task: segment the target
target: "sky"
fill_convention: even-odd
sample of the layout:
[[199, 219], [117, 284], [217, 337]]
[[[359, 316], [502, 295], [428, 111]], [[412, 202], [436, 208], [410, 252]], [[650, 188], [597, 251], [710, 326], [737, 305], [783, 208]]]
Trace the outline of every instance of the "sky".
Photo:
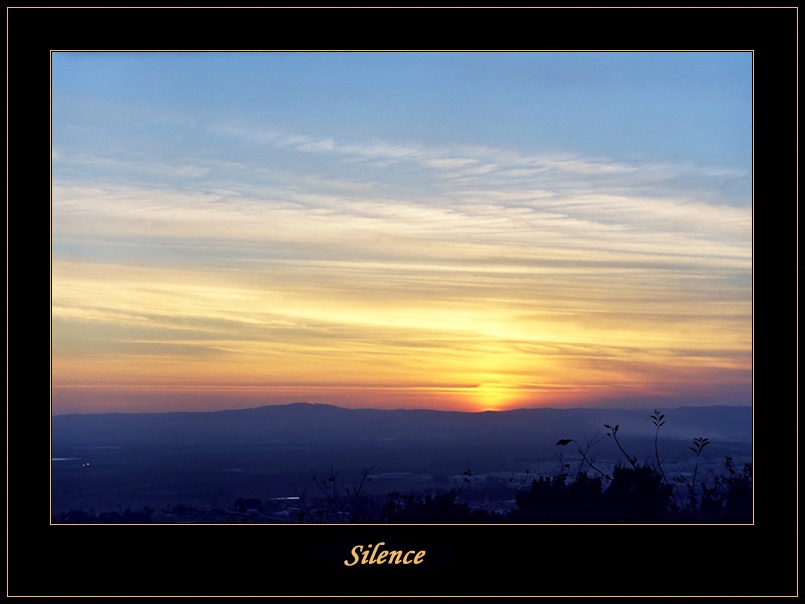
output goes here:
[[752, 54], [747, 52], [668, 53], [510, 52], [91, 53], [53, 52], [52, 59], [51, 334], [52, 413], [203, 411], [306, 401], [361, 408], [420, 408], [477, 411], [532, 407], [665, 407], [752, 403]]

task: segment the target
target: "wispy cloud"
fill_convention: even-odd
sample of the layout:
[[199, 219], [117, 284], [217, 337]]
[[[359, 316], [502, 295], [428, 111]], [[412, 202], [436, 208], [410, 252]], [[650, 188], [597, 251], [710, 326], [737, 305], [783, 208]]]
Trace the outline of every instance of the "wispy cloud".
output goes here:
[[[340, 140], [333, 137], [215, 126], [208, 131], [242, 145], [236, 157], [204, 151], [164, 163], [122, 155], [111, 159], [60, 147], [54, 154], [53, 231], [54, 384], [65, 386], [101, 382], [150, 383], [162, 387], [193, 381], [210, 385], [244, 383], [316, 390], [320, 375], [343, 387], [409, 388], [414, 384], [493, 384], [514, 401], [549, 402], [555, 392], [595, 398], [617, 391], [667, 391], [678, 377], [684, 390], [715, 375], [729, 383], [748, 379], [747, 351], [751, 349], [751, 208], [712, 195], [725, 180], [746, 177], [729, 170], [662, 163], [637, 164], [567, 153], [529, 154], [514, 149]], [[688, 175], [694, 185], [679, 191], [674, 183]]]

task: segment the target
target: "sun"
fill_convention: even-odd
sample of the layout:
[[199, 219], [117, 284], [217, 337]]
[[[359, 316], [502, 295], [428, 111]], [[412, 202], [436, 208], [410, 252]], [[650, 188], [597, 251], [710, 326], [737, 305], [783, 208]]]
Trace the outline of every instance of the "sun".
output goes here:
[[515, 397], [515, 393], [511, 387], [505, 384], [496, 382], [488, 382], [480, 384], [473, 389], [473, 394], [476, 406], [480, 411], [495, 411], [509, 408]]

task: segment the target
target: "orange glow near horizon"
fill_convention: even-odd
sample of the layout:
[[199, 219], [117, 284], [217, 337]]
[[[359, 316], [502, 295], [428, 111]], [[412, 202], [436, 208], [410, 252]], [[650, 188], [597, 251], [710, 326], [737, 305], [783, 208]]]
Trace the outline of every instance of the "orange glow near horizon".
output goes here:
[[[52, 413], [215, 410], [301, 402], [368, 408], [423, 408], [477, 412], [539, 406], [749, 405], [752, 399], [753, 222], [751, 53], [336, 53], [51, 53], [50, 259]], [[689, 78], [693, 66], [708, 78]], [[615, 77], [599, 77], [603, 64]]]
[[654, 400], [724, 404], [747, 404], [751, 394], [751, 213], [731, 206], [708, 206], [665, 197], [646, 205], [643, 199], [604, 195], [558, 200], [526, 192], [510, 201], [490, 193], [484, 204], [476, 201], [413, 204], [406, 200], [302, 195], [292, 203], [293, 191], [266, 193], [268, 200], [111, 185], [104, 187], [67, 186], [54, 188], [54, 250], [52, 262], [52, 365], [53, 413], [132, 410], [196, 410], [310, 401], [354, 407], [426, 408], [477, 411], [534, 406], [582, 406], [634, 400], [651, 407]]
[[714, 379], [730, 387], [743, 383], [751, 368], [748, 351], [751, 331], [733, 316], [739, 304], [722, 309], [716, 304], [704, 309], [680, 299], [673, 302], [677, 309], [672, 323], [655, 320], [670, 301], [658, 303], [649, 317], [622, 296], [617, 305], [607, 299], [618, 297], [618, 283], [597, 288], [595, 297], [576, 300], [574, 312], [567, 312], [547, 296], [526, 306], [531, 293], [514, 281], [504, 301], [498, 295], [456, 297], [449, 282], [427, 281], [433, 292], [421, 301], [392, 288], [367, 299], [364, 290], [354, 290], [352, 279], [336, 280], [337, 273], [321, 273], [331, 281], [327, 292], [309, 292], [315, 278], [299, 283], [281, 269], [266, 284], [236, 276], [222, 277], [205, 271], [58, 262], [54, 263], [52, 386], [54, 413], [112, 410], [194, 410], [307, 401], [358, 407], [426, 408], [477, 411], [553, 405], [596, 405], [599, 401], [691, 393]]

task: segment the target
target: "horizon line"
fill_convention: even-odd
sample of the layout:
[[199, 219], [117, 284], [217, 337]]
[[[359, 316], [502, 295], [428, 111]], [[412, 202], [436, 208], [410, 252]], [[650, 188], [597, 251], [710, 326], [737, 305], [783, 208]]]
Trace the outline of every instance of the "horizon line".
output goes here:
[[[475, 415], [489, 413], [502, 413], [518, 411], [554, 410], [563, 411], [577, 410], [610, 411], [630, 411], [649, 410], [651, 407], [637, 406], [622, 407], [618, 406], [571, 406], [565, 407], [549, 406], [519, 407], [508, 409], [491, 409], [476, 411], [466, 411], [419, 407], [411, 408], [350, 407], [322, 402], [297, 401], [290, 403], [264, 404], [251, 407], [241, 407], [230, 409], [198, 410], [139, 411], [116, 411], [56, 413], [51, 409], [51, 418], [71, 416], [104, 415], [156, 415], [179, 414], [206, 414], [228, 412], [248, 411], [273, 407], [287, 407], [303, 405], [325, 407], [331, 407], [348, 411], [380, 411], [384, 412], [403, 411], [425, 411], [445, 413], [455, 413]], [[754, 404], [733, 404], [716, 403], [699, 405], [684, 404], [673, 407], [666, 407], [665, 410], [694, 409], [701, 409], [717, 407], [738, 408], [752, 408]]]

